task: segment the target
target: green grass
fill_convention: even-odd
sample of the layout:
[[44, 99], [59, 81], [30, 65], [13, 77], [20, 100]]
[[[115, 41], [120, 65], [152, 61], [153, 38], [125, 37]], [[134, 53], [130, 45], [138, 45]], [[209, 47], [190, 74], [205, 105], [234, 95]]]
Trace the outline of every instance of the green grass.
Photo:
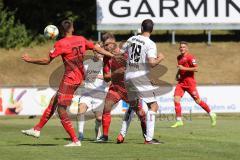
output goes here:
[[93, 120], [87, 121], [85, 128], [85, 135], [86, 141], [82, 141], [82, 147], [72, 148], [65, 148], [62, 146], [68, 142], [66, 137], [68, 137], [64, 131], [58, 119], [52, 119], [42, 131], [39, 139], [25, 136], [20, 133], [20, 129], [27, 129], [33, 126], [40, 118], [33, 119], [21, 118], [22, 117], [12, 118], [0, 117], [0, 160], [27, 160], [31, 159], [38, 160], [53, 160], [92, 159], [112, 159], [116, 160], [121, 159], [130, 159], [141, 160], [145, 159], [150, 160], [163, 159], [180, 160], [193, 159], [202, 160], [206, 159], [211, 160], [239, 159], [240, 155], [239, 151], [240, 145], [240, 135], [239, 116], [229, 117], [219, 117], [218, 124], [216, 128], [211, 128], [208, 117], [204, 117], [193, 117], [193, 121], [186, 121], [184, 127], [175, 129], [169, 128], [173, 121], [164, 121], [156, 120], [155, 137], [166, 143], [159, 145], [144, 145], [140, 130], [139, 123], [135, 118], [131, 125], [124, 144], [115, 144], [115, 139], [120, 128], [121, 118], [113, 118], [110, 134], [110, 141], [106, 144], [97, 144], [93, 142], [94, 133], [93, 128], [94, 124]]

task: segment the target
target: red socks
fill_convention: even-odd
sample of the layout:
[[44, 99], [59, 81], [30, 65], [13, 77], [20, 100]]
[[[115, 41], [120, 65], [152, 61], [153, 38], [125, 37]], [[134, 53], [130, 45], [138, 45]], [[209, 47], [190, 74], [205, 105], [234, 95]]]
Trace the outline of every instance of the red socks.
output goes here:
[[39, 123], [38, 124], [34, 126], [34, 130], [36, 130], [40, 131], [52, 116], [54, 113], [56, 109], [56, 105], [54, 103], [55, 96], [53, 96], [49, 104], [49, 105], [45, 110], [41, 118]]
[[182, 115], [181, 110], [181, 106], [179, 102], [174, 102], [175, 106], [176, 117], [181, 117]]
[[104, 136], [108, 136], [109, 129], [111, 121], [111, 116], [110, 112], [104, 112], [102, 116], [102, 120], [103, 134]]
[[208, 113], [210, 112], [210, 108], [209, 107], [205, 102], [201, 100], [202, 101], [198, 104]]
[[136, 112], [137, 115], [141, 123], [141, 125], [143, 136], [146, 135], [146, 115], [142, 107], [139, 106]]
[[72, 125], [71, 120], [70, 120], [68, 115], [65, 109], [64, 112], [62, 109], [59, 113], [59, 116], [61, 120], [61, 122], [65, 130], [69, 135], [70, 136], [72, 141], [75, 142], [79, 141], [78, 140], [77, 135], [76, 137], [75, 131]]
[[[66, 110], [65, 107], [61, 106], [58, 106], [58, 113], [61, 120], [61, 122], [64, 128], [71, 138], [73, 142], [77, 142], [78, 140], [77, 135], [76, 137], [75, 131], [72, 125], [71, 120], [70, 120]], [[35, 126], [34, 125], [34, 129], [40, 131], [52, 116], [54, 113], [57, 107], [57, 104], [53, 101], [55, 100], [55, 96], [53, 96], [48, 107], [45, 110], [41, 118], [39, 123]]]
[[[180, 103], [174, 102], [175, 106], [176, 117], [181, 117], [181, 107]], [[203, 101], [202, 100], [199, 104], [208, 114], [210, 111], [210, 109], [208, 105]]]

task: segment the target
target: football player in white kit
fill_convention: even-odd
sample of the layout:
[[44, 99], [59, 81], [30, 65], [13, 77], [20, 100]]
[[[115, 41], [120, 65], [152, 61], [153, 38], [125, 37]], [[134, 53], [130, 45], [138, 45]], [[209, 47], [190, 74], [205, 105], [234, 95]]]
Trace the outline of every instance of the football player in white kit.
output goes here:
[[139, 35], [133, 36], [127, 40], [127, 41], [123, 46], [121, 50], [122, 53], [127, 53], [128, 57], [125, 77], [126, 87], [128, 91], [128, 96], [131, 106], [135, 106], [140, 98], [147, 104], [148, 110], [146, 116], [146, 133], [145, 144], [159, 144], [159, 140], [153, 139], [154, 135], [155, 117], [159, 107], [156, 100], [154, 91], [158, 89], [152, 85], [150, 79], [146, 76], [150, 71], [150, 69], [158, 65], [164, 58], [162, 53], [157, 54], [157, 49], [156, 45], [150, 38], [151, 32], [152, 34], [154, 24], [152, 20], [147, 19], [142, 22], [141, 27], [141, 34]]
[[100, 55], [102, 54], [94, 53], [94, 57], [85, 61], [84, 62], [85, 78], [84, 87], [80, 88], [81, 94], [80, 93], [81, 96], [79, 100], [78, 115], [77, 126], [78, 124], [79, 140], [83, 140], [84, 136], [83, 132], [84, 128], [85, 118], [85, 113], [91, 110], [94, 114], [96, 119], [95, 122], [95, 129], [96, 139], [98, 139], [101, 135], [101, 128], [102, 114], [104, 102], [108, 87], [107, 88], [107, 84], [103, 79], [103, 56]]

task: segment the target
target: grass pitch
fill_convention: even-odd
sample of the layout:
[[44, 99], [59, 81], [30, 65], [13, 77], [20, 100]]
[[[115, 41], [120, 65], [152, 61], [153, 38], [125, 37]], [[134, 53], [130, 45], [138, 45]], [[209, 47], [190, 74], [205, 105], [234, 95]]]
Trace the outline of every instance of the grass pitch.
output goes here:
[[57, 118], [50, 120], [41, 133], [41, 137], [37, 139], [25, 136], [20, 133], [20, 129], [26, 129], [30, 128], [39, 121], [39, 118], [31, 119], [20, 117], [0, 117], [0, 160], [28, 160], [32, 159], [37, 160], [55, 160], [90, 159], [112, 159], [116, 160], [120, 159], [151, 160], [162, 159], [181, 160], [191, 159], [198, 160], [223, 160], [227, 159], [236, 160], [240, 158], [240, 136], [239, 115], [227, 117], [219, 116], [217, 127], [211, 129], [209, 118], [204, 116], [200, 117], [193, 117], [192, 121], [185, 121], [185, 127], [175, 129], [168, 127], [174, 122], [157, 119], [155, 131], [155, 137], [166, 143], [158, 145], [144, 145], [140, 129], [139, 122], [135, 117], [130, 127], [124, 144], [116, 144], [115, 140], [120, 128], [121, 122], [121, 118], [113, 118], [110, 130], [110, 141], [105, 144], [97, 144], [93, 142], [94, 132], [94, 120], [87, 121], [85, 128], [85, 141], [82, 142], [82, 147], [70, 148], [63, 147], [63, 145], [68, 143], [67, 136]]

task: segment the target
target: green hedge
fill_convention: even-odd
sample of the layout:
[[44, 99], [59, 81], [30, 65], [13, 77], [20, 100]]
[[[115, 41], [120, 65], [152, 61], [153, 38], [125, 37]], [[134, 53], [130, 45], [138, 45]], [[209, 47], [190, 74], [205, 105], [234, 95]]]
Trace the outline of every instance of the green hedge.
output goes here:
[[23, 47], [29, 45], [31, 41], [31, 37], [28, 33], [24, 25], [15, 20], [14, 12], [5, 10], [0, 10], [0, 47], [9, 49], [10, 48]]

